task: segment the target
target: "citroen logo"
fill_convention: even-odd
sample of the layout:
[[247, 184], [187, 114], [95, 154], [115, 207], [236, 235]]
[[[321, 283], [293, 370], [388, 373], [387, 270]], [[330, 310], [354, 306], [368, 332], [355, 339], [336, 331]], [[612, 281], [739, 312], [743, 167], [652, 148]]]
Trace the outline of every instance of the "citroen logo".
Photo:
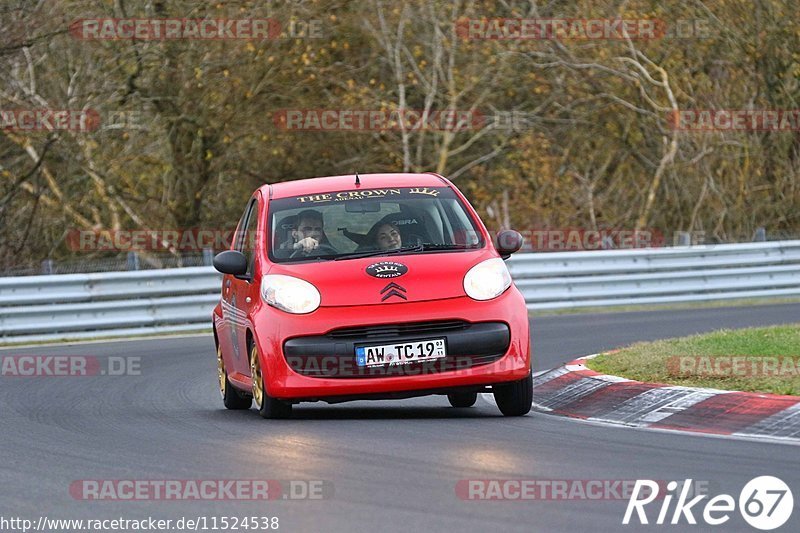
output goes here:
[[404, 288], [397, 284], [392, 282], [385, 287], [380, 291], [382, 295], [381, 302], [385, 301], [393, 296], [398, 296], [404, 300], [408, 300], [404, 293], [408, 292]]

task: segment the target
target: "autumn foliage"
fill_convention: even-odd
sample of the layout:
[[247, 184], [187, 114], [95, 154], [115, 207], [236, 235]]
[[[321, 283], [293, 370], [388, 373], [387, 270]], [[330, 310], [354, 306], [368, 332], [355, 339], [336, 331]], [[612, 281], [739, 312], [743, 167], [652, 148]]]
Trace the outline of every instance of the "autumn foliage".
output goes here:
[[[634, 1], [516, 2], [372, 1], [236, 1], [213, 3], [182, 0], [66, 0], [59, 2], [2, 1], [0, 11], [0, 269], [58, 259], [86, 257], [66, 245], [70, 231], [181, 228], [225, 228], [235, 224], [252, 189], [264, 183], [324, 175], [394, 171], [438, 171], [454, 180], [479, 210], [490, 228], [656, 228], [669, 238], [677, 231], [702, 232], [707, 241], [748, 241], [759, 226], [775, 237], [800, 236], [800, 127], [777, 130], [689, 130], [673, 127], [674, 114], [682, 110], [797, 110], [800, 91], [800, 26], [794, 1], [760, 0], [754, 2]], [[656, 38], [581, 38], [575, 35], [540, 38], [471, 38], [465, 23], [491, 20], [604, 20], [655, 21]], [[301, 110], [336, 111], [325, 120], [372, 112], [390, 127], [286, 127], [285, 117], [309, 117]], [[224, 20], [255, 21], [232, 37], [201, 38], [176, 25], [171, 38], [153, 38], [170, 21]], [[94, 117], [87, 127], [52, 128], [18, 120], [24, 110], [70, 111]], [[77, 25], [86, 20], [147, 20], [137, 38], [133, 23], [102, 39], [102, 25], [83, 35]], [[410, 109], [438, 121], [434, 127], [411, 127], [399, 118]], [[453, 116], [470, 117], [457, 128], [445, 125]]]

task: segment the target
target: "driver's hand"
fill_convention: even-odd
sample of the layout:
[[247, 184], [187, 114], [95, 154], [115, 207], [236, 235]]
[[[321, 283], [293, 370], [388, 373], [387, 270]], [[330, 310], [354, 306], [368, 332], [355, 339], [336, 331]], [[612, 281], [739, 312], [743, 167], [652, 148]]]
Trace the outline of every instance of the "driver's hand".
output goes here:
[[319, 244], [317, 240], [311, 237], [307, 237], [302, 239], [293, 245], [293, 250], [301, 250], [305, 253], [308, 253], [313, 250], [317, 248]]

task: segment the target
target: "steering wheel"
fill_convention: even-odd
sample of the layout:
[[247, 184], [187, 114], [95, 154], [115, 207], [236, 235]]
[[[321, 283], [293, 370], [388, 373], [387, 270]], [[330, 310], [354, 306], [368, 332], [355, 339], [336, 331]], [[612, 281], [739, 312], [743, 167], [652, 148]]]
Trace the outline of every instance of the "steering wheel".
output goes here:
[[308, 253], [304, 252], [302, 248], [294, 251], [290, 256], [290, 258], [294, 258], [299, 257], [302, 255], [308, 256], [321, 255], [335, 255], [340, 252], [332, 246], [328, 244], [319, 244], [316, 248], [312, 250]]

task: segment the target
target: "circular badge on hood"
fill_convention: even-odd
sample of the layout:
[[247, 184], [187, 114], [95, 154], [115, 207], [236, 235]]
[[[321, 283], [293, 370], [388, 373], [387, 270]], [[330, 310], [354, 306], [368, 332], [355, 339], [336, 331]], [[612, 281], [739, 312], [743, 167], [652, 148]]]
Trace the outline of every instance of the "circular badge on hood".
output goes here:
[[380, 262], [374, 263], [366, 267], [366, 273], [371, 276], [382, 279], [399, 277], [408, 272], [408, 267], [405, 265], [400, 263], [389, 261], [384, 261]]

